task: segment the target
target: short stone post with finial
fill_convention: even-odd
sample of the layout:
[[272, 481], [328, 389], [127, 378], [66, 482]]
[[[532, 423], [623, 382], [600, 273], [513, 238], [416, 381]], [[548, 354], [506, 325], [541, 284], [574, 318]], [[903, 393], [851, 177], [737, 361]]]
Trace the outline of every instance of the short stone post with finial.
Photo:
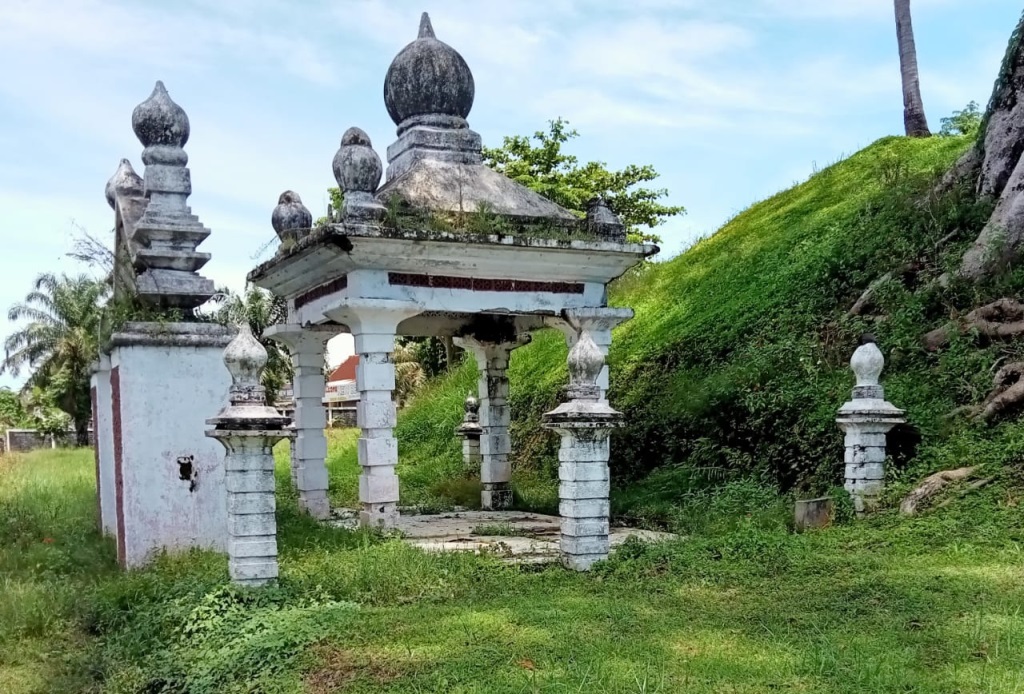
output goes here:
[[291, 420], [266, 403], [266, 391], [259, 380], [268, 358], [265, 348], [256, 340], [247, 324], [243, 324], [235, 338], [224, 351], [224, 362], [232, 378], [228, 405], [215, 417], [206, 421], [214, 427], [205, 433], [225, 446], [225, 487], [227, 494], [227, 518], [229, 569], [231, 580], [236, 584], [256, 586], [265, 584], [278, 577], [275, 487], [273, 447], [279, 440], [292, 438], [295, 432], [287, 427]]
[[884, 357], [871, 335], [864, 335], [849, 364], [857, 377], [851, 400], [840, 408], [836, 422], [845, 433], [845, 476], [844, 487], [851, 495], [857, 512], [862, 513], [874, 507], [884, 487], [887, 432], [895, 426], [905, 422], [904, 412], [885, 400], [883, 388], [880, 384], [880, 375], [884, 366]]
[[561, 525], [560, 547], [564, 563], [571, 569], [588, 570], [595, 562], [607, 558], [609, 550], [609, 448], [605, 444], [612, 429], [622, 426], [623, 416], [601, 398], [601, 389], [597, 381], [604, 365], [604, 355], [588, 331], [583, 331], [569, 353], [568, 362], [570, 382], [566, 390], [568, 401], [543, 415], [543, 427], [556, 431], [561, 437], [559, 452], [559, 490]]
[[464, 420], [456, 430], [457, 435], [463, 439], [463, 459], [466, 470], [476, 472], [479, 468], [481, 460], [480, 445], [480, 438], [484, 430], [479, 421], [479, 412], [480, 404], [478, 399], [470, 392], [464, 402]]

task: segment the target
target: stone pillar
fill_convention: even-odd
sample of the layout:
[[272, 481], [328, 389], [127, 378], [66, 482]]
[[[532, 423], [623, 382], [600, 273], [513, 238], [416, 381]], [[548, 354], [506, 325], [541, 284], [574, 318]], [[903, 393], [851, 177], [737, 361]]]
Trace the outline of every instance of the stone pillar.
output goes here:
[[397, 327], [402, 320], [421, 312], [422, 308], [408, 301], [382, 300], [348, 300], [340, 307], [329, 312], [329, 317], [349, 326], [354, 339], [355, 353], [359, 356], [356, 383], [360, 398], [357, 408], [357, 424], [361, 431], [357, 449], [361, 472], [359, 480], [360, 525], [364, 527], [394, 528], [398, 519], [399, 483], [396, 471], [399, 450], [393, 432], [397, 417], [393, 394], [395, 386], [395, 370], [391, 356], [394, 351]]
[[837, 423], [845, 433], [845, 475], [844, 488], [851, 494], [857, 513], [868, 511], [875, 506], [884, 486], [886, 451], [886, 434], [893, 426], [905, 422], [904, 412], [885, 400], [879, 378], [884, 365], [884, 357], [871, 336], [865, 336], [860, 347], [853, 354], [850, 364], [857, 380], [850, 400], [840, 408]]
[[337, 334], [337, 329], [317, 326], [304, 327], [294, 324], [280, 324], [269, 327], [264, 333], [266, 337], [279, 341], [287, 346], [291, 354], [294, 372], [293, 378], [294, 422], [296, 436], [291, 447], [291, 479], [298, 491], [300, 508], [315, 518], [324, 519], [330, 516], [328, 471], [326, 466], [327, 446], [325, 431], [327, 423], [323, 401], [325, 385], [324, 356], [326, 342]]
[[483, 433], [480, 440], [481, 472], [481, 509], [486, 510], [508, 509], [512, 503], [510, 454], [511, 446], [509, 433], [510, 409], [507, 403], [509, 392], [507, 370], [511, 351], [529, 342], [529, 336], [525, 335], [518, 339], [505, 342], [490, 342], [471, 337], [455, 338], [455, 343], [473, 354], [478, 366], [479, 418]]
[[563, 562], [567, 567], [577, 570], [588, 570], [595, 562], [607, 558], [609, 550], [609, 453], [608, 438], [611, 430], [622, 425], [622, 415], [614, 410], [602, 399], [597, 380], [604, 364], [603, 355], [588, 331], [583, 331], [568, 355], [570, 384], [566, 390], [568, 401], [543, 416], [544, 426], [557, 432], [562, 437], [559, 452], [559, 489], [561, 525], [560, 548]]
[[480, 440], [483, 430], [479, 423], [479, 400], [470, 393], [464, 403], [464, 418], [462, 423], [456, 430], [456, 434], [462, 439], [463, 461], [466, 470], [475, 472], [481, 463], [480, 448]]
[[229, 328], [211, 323], [129, 323], [111, 337], [110, 362], [111, 417], [118, 561], [128, 567], [140, 566], [160, 551], [186, 550], [193, 547], [223, 551], [226, 541], [223, 448], [203, 435], [206, 417], [223, 405], [231, 381], [223, 367], [222, 354], [233, 335]]
[[116, 535], [116, 500], [114, 458], [114, 442], [112, 426], [112, 410], [110, 378], [111, 372], [110, 355], [101, 352], [98, 361], [95, 365], [91, 380], [93, 404], [94, 450], [96, 462], [96, 477], [100, 527], [103, 534]]
[[230, 577], [233, 583], [253, 586], [264, 585], [278, 577], [275, 486], [273, 447], [281, 439], [294, 437], [294, 432], [285, 428], [291, 421], [267, 404], [260, 376], [267, 363], [267, 352], [252, 334], [248, 324], [243, 324], [237, 336], [224, 350], [224, 362], [231, 376], [230, 404], [206, 423], [215, 426], [205, 434], [219, 441], [227, 451], [224, 463], [227, 515], [227, 545]]

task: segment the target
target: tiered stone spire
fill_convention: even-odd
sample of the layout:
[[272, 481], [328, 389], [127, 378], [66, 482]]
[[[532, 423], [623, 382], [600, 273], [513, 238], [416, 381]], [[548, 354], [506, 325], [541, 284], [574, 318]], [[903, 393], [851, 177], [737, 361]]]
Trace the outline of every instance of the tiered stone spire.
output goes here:
[[196, 308], [214, 294], [214, 283], [196, 272], [210, 260], [209, 254], [197, 252], [196, 248], [210, 234], [186, 204], [191, 191], [190, 171], [187, 167], [188, 157], [183, 148], [190, 134], [189, 120], [184, 110], [171, 99], [162, 82], [158, 80], [150, 97], [136, 107], [132, 115], [133, 130], [144, 147], [142, 158], [145, 165], [144, 189], [148, 205], [129, 236], [134, 265], [140, 272], [136, 280], [137, 293], [145, 302], [162, 307], [187, 309]]

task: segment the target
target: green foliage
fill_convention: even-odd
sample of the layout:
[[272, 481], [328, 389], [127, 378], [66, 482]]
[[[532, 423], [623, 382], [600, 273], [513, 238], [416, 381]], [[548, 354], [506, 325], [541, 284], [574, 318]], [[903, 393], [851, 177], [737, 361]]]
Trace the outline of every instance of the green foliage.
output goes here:
[[962, 110], [954, 111], [952, 115], [941, 119], [941, 125], [940, 136], [975, 136], [979, 131], [982, 120], [982, 114], [976, 102], [972, 101]]
[[588, 201], [595, 196], [604, 196], [611, 210], [621, 218], [632, 241], [645, 240], [657, 242], [658, 238], [651, 230], [684, 211], [684, 207], [666, 205], [660, 202], [669, 192], [664, 189], [652, 189], [640, 185], [656, 180], [659, 176], [652, 166], [631, 164], [619, 171], [610, 171], [604, 162], [589, 162], [581, 165], [577, 156], [563, 152], [563, 145], [579, 135], [565, 120], [559, 118], [549, 122], [548, 131], [536, 131], [533, 136], [506, 136], [500, 148], [484, 148], [485, 163], [492, 168], [558, 204], [583, 216]]
[[[946, 422], [943, 416], [956, 406], [982, 399], [989, 386], [991, 364], [1022, 351], [1014, 345], [978, 346], [967, 338], [938, 355], [925, 352], [919, 338], [954, 312], [964, 312], [990, 298], [1018, 294], [1024, 287], [1024, 270], [1009, 274], [990, 286], [936, 288], [931, 281], [949, 268], [991, 213], [991, 201], [976, 199], [970, 189], [956, 188], [941, 197], [931, 194], [935, 179], [971, 144], [965, 136], [926, 139], [886, 138], [859, 153], [819, 171], [806, 182], [755, 205], [677, 258], [637, 269], [611, 286], [610, 304], [634, 307], [636, 317], [616, 330], [610, 354], [612, 403], [625, 413], [627, 425], [612, 441], [613, 510], [620, 518], [688, 532], [700, 527], [700, 504], [721, 495], [720, 484], [754, 478], [761, 487], [819, 493], [841, 482], [842, 439], [834, 420], [852, 385], [847, 363], [861, 333], [872, 330], [887, 353], [886, 381], [889, 398], [909, 411], [911, 426], [894, 445], [894, 475], [937, 469], [947, 450], [962, 450], [962, 442], [975, 439], [971, 425]], [[556, 463], [556, 438], [540, 427], [541, 414], [556, 405], [566, 378], [564, 339], [555, 331], [540, 331], [531, 344], [513, 352], [510, 370], [515, 499], [530, 508], [549, 503]], [[422, 395], [399, 418], [402, 464], [458, 477], [459, 442], [449, 434], [459, 421], [465, 388], [448, 387], [456, 382], [472, 385], [476, 365], [466, 364]], [[888, 318], [875, 325], [846, 312], [867, 286], [888, 272], [894, 278], [876, 291], [874, 311]], [[771, 504], [754, 513], [774, 517], [780, 512]], [[983, 460], [997, 459], [987, 448]], [[1009, 437], [1017, 425], [1007, 424]]]
[[761, 483], [741, 478], [725, 482], [708, 470], [700, 482], [719, 487], [702, 510], [708, 524], [686, 537], [654, 544], [629, 541], [587, 575], [552, 567], [519, 568], [501, 564], [494, 557], [455, 553], [431, 555], [374, 534], [350, 532], [316, 523], [298, 512], [286, 459], [279, 464], [278, 522], [282, 577], [277, 587], [256, 591], [229, 586], [224, 557], [202, 552], [160, 558], [144, 569], [122, 572], [115, 564], [113, 543], [96, 534], [92, 455], [87, 451], [48, 451], [0, 460], [0, 684], [10, 694], [61, 692], [159, 693], [352, 691], [373, 692], [674, 691], [702, 692], [786, 690], [846, 694], [884, 692], [1019, 691], [1024, 647], [1020, 561], [1024, 434], [1011, 441], [977, 439], [982, 456], [998, 448], [1018, 463], [995, 474], [991, 486], [970, 492], [957, 503], [909, 520], [888, 514], [818, 532], [791, 534], [783, 514], [763, 515], [772, 495]]
[[73, 277], [46, 273], [38, 276], [26, 298], [8, 309], [8, 320], [26, 322], [5, 340], [5, 359], [0, 364], [0, 373], [9, 372], [16, 377], [24, 368], [31, 371], [28, 385], [45, 391], [49, 399], [72, 418], [80, 445], [87, 441], [87, 428], [91, 415], [90, 383], [91, 367], [98, 355], [101, 326], [101, 304], [108, 294], [106, 284], [83, 275]]
[[26, 413], [20, 396], [9, 388], [5, 387], [0, 387], [0, 432], [12, 428], [21, 428], [28, 427], [29, 416]]

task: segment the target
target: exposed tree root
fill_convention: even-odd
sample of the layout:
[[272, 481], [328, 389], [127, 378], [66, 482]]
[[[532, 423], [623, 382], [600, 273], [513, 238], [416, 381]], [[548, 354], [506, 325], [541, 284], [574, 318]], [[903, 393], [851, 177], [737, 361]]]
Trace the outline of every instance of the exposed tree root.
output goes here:
[[977, 331], [979, 335], [991, 340], [1012, 338], [1024, 334], [1024, 304], [1014, 299], [1002, 298], [968, 313], [956, 322], [938, 328], [926, 334], [923, 339], [926, 348], [934, 351], [948, 344], [952, 336]]
[[936, 508], [944, 508], [954, 501], [959, 500], [971, 492], [987, 485], [994, 481], [994, 478], [986, 478], [974, 481], [969, 484], [954, 497], [948, 498], [937, 504], [936, 503]]
[[900, 505], [900, 512], [906, 515], [914, 515], [921, 503], [929, 499], [950, 483], [966, 479], [975, 471], [976, 467], [964, 467], [959, 469], [942, 471], [928, 476], [920, 485], [904, 498]]
[[979, 407], [976, 417], [984, 421], [988, 421], [1024, 402], [1024, 362], [1014, 362], [1003, 367], [997, 372], [993, 380], [994, 387]]

